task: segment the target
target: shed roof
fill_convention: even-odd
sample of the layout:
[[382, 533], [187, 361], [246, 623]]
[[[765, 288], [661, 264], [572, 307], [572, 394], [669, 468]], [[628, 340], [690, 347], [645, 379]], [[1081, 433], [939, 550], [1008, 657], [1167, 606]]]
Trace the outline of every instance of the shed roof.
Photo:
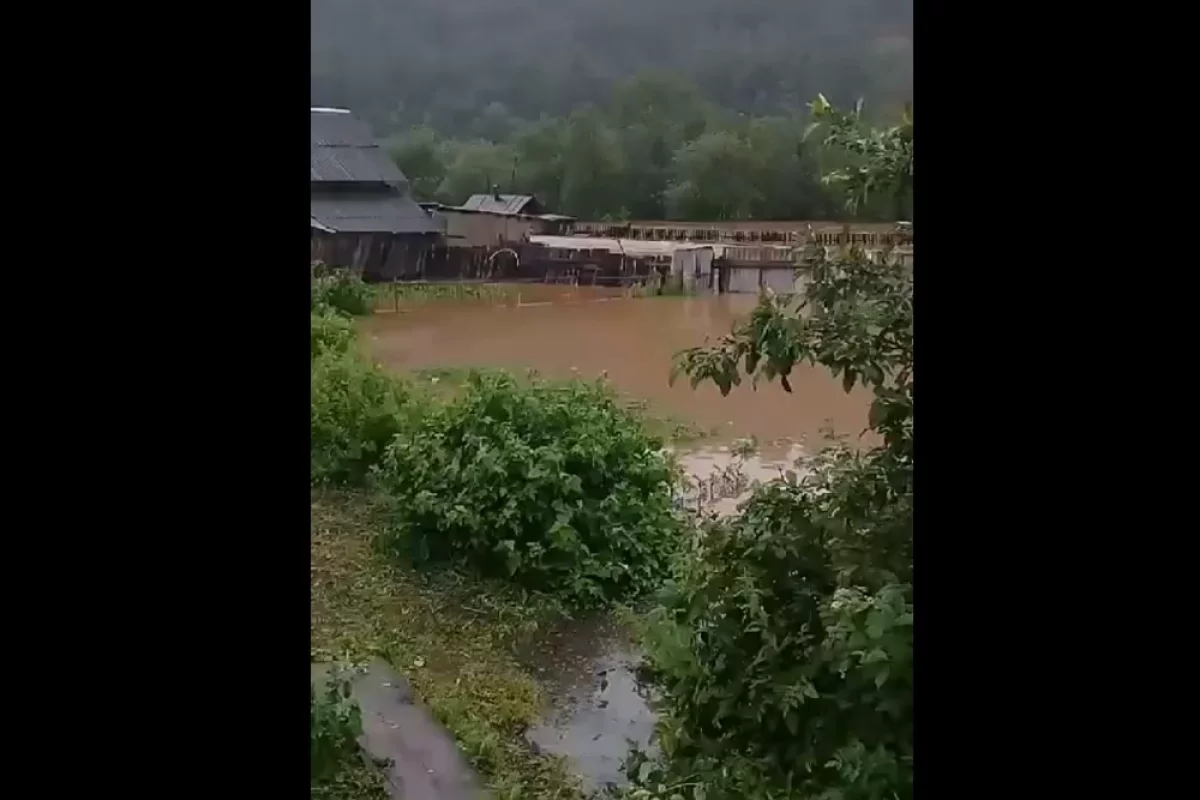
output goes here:
[[[496, 194], [474, 194], [460, 207], [464, 210], [506, 214], [537, 213], [540, 207], [533, 195]], [[526, 207], [532, 205], [533, 209], [527, 211]]]
[[310, 109], [310, 181], [315, 183], [324, 182], [351, 183], [356, 182], [389, 184], [407, 189], [407, 180], [401, 171], [374, 138], [368, 124], [345, 111], [328, 109]]
[[404, 234], [436, 233], [440, 231], [439, 223], [415, 203], [410, 196], [397, 189], [393, 188], [388, 192], [314, 193], [310, 195], [310, 213], [314, 223], [334, 232], [360, 233], [373, 232]]
[[550, 222], [573, 222], [575, 218], [567, 215], [548, 213], [537, 214], [531, 213], [513, 213], [467, 208], [463, 206], [454, 206], [432, 201], [421, 201], [417, 204], [427, 211], [447, 212], [465, 214], [488, 214], [518, 217], [524, 219], [535, 219]]

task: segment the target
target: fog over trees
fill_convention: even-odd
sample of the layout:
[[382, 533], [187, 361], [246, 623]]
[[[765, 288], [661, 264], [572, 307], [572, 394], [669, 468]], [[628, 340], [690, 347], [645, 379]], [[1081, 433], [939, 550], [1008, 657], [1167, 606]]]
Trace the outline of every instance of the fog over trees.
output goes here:
[[448, 135], [478, 134], [473, 128], [484, 114], [534, 120], [544, 113], [559, 117], [585, 103], [605, 103], [613, 84], [642, 72], [668, 70], [695, 84], [704, 98], [723, 108], [761, 115], [807, 102], [818, 92], [847, 106], [862, 96], [873, 109], [898, 105], [911, 96], [913, 0], [513, 0], [311, 0], [312, 102], [350, 106], [377, 126], [403, 127], [424, 122]]
[[[409, 177], [419, 198], [455, 203], [494, 184], [505, 190], [537, 193], [550, 208], [585, 217], [730, 219], [750, 217], [823, 218], [845, 214], [818, 178], [828, 156], [804, 137], [807, 104], [819, 93], [847, 107], [861, 98], [870, 120], [890, 125], [912, 98], [912, 0], [423, 0], [311, 0], [311, 103], [347, 107], [370, 122]], [[899, 213], [893, 202], [863, 206], [861, 217], [886, 220]]]

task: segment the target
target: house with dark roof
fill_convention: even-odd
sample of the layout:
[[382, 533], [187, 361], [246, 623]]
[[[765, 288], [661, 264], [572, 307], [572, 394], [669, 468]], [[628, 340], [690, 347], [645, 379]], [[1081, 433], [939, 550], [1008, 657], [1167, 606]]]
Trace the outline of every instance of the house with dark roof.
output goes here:
[[360, 271], [366, 280], [385, 280], [420, 274], [426, 254], [442, 233], [436, 220], [414, 201], [407, 179], [373, 136], [369, 126], [344, 109], [312, 108], [310, 112], [310, 256], [313, 261], [320, 260], [329, 266], [349, 267]]

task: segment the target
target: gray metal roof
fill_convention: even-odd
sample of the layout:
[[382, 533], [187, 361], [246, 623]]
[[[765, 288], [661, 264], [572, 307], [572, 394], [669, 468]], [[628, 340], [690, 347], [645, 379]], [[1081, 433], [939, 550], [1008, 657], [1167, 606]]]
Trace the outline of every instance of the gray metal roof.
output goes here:
[[435, 233], [440, 231], [439, 223], [414, 202], [411, 197], [396, 189], [384, 192], [324, 193], [314, 192], [310, 197], [310, 215], [316, 224], [337, 232], [381, 232], [405, 234]]
[[375, 141], [369, 126], [349, 113], [314, 109], [310, 113], [310, 182], [352, 182], [385, 183], [404, 188], [408, 186], [406, 178], [382, 147]]
[[480, 211], [501, 214], [512, 214], [529, 213], [524, 211], [525, 207], [536, 200], [533, 195], [491, 194], [477, 194], [472, 196], [461, 206], [463, 210]]

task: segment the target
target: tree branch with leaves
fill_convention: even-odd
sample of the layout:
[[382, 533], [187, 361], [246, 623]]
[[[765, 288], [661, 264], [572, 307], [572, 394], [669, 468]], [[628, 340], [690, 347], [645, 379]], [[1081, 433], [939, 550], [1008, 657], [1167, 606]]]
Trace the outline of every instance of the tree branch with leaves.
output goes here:
[[[783, 390], [793, 392], [789, 377], [800, 362], [826, 367], [849, 391], [858, 383], [875, 393], [867, 423], [880, 442], [864, 449], [833, 448], [812, 459], [806, 477], [791, 476], [757, 488], [735, 519], [707, 523], [695, 548], [682, 560], [662, 605], [645, 624], [647, 651], [664, 698], [660, 727], [663, 755], [638, 788], [654, 798], [654, 786], [669, 786], [687, 778], [707, 800], [755, 797], [784, 799], [905, 800], [912, 798], [913, 488], [913, 270], [893, 259], [871, 259], [855, 248], [828, 258], [823, 248], [812, 248], [805, 291], [791, 296], [764, 292], [752, 314], [714, 345], [678, 353], [671, 379], [686, 374], [694, 387], [711, 380], [724, 395], [747, 379], [754, 384], [778, 378]], [[858, 114], [839, 113], [820, 97], [813, 105], [814, 122], [825, 128], [825, 142], [843, 145], [855, 165], [825, 178], [844, 187], [850, 205], [878, 192], [911, 189], [912, 124], [882, 131], [862, 131]]]

